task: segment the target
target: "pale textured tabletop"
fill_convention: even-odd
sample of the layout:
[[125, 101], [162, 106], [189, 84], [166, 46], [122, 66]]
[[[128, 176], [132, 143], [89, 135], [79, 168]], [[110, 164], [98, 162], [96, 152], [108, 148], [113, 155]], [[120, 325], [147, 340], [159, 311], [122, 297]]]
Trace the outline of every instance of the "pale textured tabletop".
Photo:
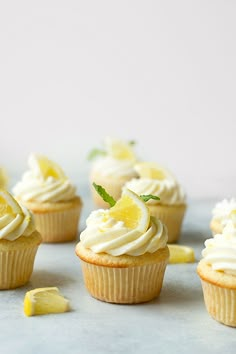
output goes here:
[[[1, 354], [15, 353], [19, 354], [38, 353], [145, 353], [227, 353], [235, 353], [236, 338], [235, 329], [222, 325], [211, 318], [207, 313], [204, 305], [200, 281], [196, 273], [196, 263], [190, 264], [168, 265], [161, 294], [159, 298], [148, 303], [136, 305], [117, 305], [101, 302], [91, 297], [84, 287], [80, 263], [74, 253], [75, 243], [53, 245], [42, 244], [39, 248], [31, 281], [24, 287], [9, 291], [0, 291], [0, 349]], [[26, 291], [35, 287], [57, 286], [70, 301], [73, 311], [63, 314], [27, 317], [23, 314], [23, 299]], [[212, 208], [215, 201], [204, 200], [198, 201], [190, 201], [184, 222], [182, 235], [179, 243], [189, 245], [194, 248], [197, 260], [199, 260], [204, 240], [211, 236], [208, 227]], [[85, 227], [85, 219], [92, 207], [88, 197], [83, 196], [85, 202], [81, 220], [80, 229]]]

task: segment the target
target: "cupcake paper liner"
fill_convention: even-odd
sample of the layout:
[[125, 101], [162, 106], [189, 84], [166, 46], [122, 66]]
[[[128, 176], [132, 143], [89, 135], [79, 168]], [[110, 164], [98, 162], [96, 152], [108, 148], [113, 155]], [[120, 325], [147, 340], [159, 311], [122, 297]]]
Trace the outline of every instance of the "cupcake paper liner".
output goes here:
[[205, 304], [207, 310], [210, 315], [217, 321], [229, 326], [236, 327], [236, 290], [222, 287], [212, 284], [206, 281], [201, 279]]
[[32, 274], [35, 257], [38, 247], [38, 245], [32, 247], [18, 250], [0, 251], [0, 289], [10, 289], [19, 287], [23, 285], [28, 282]]
[[155, 216], [159, 219], [167, 226], [168, 232], [168, 243], [173, 243], [178, 241], [179, 237], [180, 237], [182, 224], [185, 213], [186, 207], [185, 205], [175, 206], [150, 205], [149, 206], [151, 214], [151, 215]]
[[39, 231], [42, 237], [44, 243], [54, 243], [67, 242], [72, 241], [76, 239], [78, 234], [78, 226], [81, 207], [77, 207], [61, 211], [54, 211], [41, 213], [33, 212], [34, 214], [35, 222], [37, 230]]
[[93, 297], [106, 302], [125, 304], [140, 303], [149, 301], [158, 296], [161, 290], [167, 262], [166, 260], [155, 264], [150, 264], [139, 266], [124, 268], [116, 268], [94, 265], [81, 260], [84, 279], [87, 290]]

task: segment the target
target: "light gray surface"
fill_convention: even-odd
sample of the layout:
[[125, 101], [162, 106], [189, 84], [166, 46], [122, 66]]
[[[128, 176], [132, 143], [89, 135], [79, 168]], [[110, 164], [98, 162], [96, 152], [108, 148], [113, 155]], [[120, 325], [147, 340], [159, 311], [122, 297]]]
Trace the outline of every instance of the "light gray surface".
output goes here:
[[[0, 353], [5, 354], [14, 352], [18, 354], [47, 353], [163, 353], [235, 353], [235, 329], [222, 325], [211, 318], [206, 311], [203, 300], [200, 282], [196, 272], [197, 262], [192, 264], [168, 265], [161, 294], [159, 298], [149, 303], [137, 305], [117, 305], [100, 302], [89, 295], [84, 287], [81, 270], [80, 263], [74, 253], [75, 243], [50, 245], [43, 244], [39, 248], [31, 281], [25, 286], [19, 289], [0, 292]], [[26, 317], [23, 312], [23, 300], [26, 291], [33, 288], [47, 286], [58, 286], [64, 295], [70, 300], [72, 311], [64, 314]], [[200, 256], [204, 240], [210, 236], [208, 227], [212, 208], [215, 201], [190, 201], [183, 227], [180, 243], [193, 246], [198, 261]], [[85, 218], [91, 209], [90, 201], [85, 201], [80, 228], [85, 226]]]

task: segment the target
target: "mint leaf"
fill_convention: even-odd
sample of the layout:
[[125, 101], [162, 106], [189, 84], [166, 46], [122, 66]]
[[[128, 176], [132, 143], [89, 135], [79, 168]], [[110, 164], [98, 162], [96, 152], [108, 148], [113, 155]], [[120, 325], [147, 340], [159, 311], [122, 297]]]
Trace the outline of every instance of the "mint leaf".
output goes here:
[[93, 149], [88, 155], [88, 160], [91, 160], [98, 156], [105, 156], [107, 153], [103, 150], [97, 149]]
[[158, 200], [159, 200], [161, 199], [157, 196], [149, 194], [150, 195], [140, 195], [140, 198], [145, 202], [146, 202], [151, 199]]
[[136, 141], [132, 140], [130, 142], [129, 140], [129, 145], [131, 145], [132, 146], [136, 144]]
[[108, 194], [104, 188], [100, 185], [98, 185], [94, 182], [93, 181], [93, 185], [98, 194], [102, 197], [102, 199], [110, 205], [110, 207], [113, 207], [116, 203], [116, 202], [113, 197]]

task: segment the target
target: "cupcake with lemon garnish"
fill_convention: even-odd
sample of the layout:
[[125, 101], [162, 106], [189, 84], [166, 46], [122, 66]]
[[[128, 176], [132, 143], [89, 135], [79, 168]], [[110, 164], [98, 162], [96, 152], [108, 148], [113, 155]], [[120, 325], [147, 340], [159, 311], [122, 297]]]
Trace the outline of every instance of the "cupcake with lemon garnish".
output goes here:
[[158, 195], [161, 199], [159, 200], [150, 199], [147, 203], [148, 206], [152, 215], [157, 217], [168, 227], [168, 243], [177, 242], [180, 236], [182, 223], [186, 209], [186, 199], [184, 191], [172, 173], [166, 168], [154, 162], [139, 162], [134, 167], [140, 178], [135, 178], [129, 181], [125, 184], [125, 187], [133, 191], [139, 195], [146, 194]]
[[205, 304], [207, 310], [214, 319], [228, 326], [236, 327], [236, 210], [231, 213], [231, 220], [228, 221], [222, 232], [205, 241], [205, 247], [202, 253], [202, 258], [197, 267], [197, 272], [201, 280]]
[[7, 189], [8, 183], [8, 177], [6, 171], [3, 167], [0, 167], [0, 188], [3, 189]]
[[235, 209], [236, 211], [236, 201], [235, 197], [230, 199], [223, 199], [222, 201], [218, 202], [217, 202], [212, 211], [212, 218], [210, 222], [210, 228], [212, 232], [213, 235], [217, 234], [222, 233], [224, 227], [228, 221], [229, 221], [231, 212]]
[[49, 243], [53, 243], [73, 241], [77, 238], [79, 221], [82, 205], [81, 198], [76, 193], [76, 188], [57, 164], [46, 157], [41, 155], [31, 154], [28, 161], [29, 166], [29, 170], [23, 174], [22, 180], [15, 185], [13, 192], [17, 200], [27, 207], [34, 215], [37, 230], [41, 233], [44, 242]]
[[0, 289], [11, 289], [19, 287], [23, 285], [29, 281], [33, 270], [34, 262], [37, 250], [42, 240], [40, 234], [35, 230], [35, 226], [32, 214], [25, 207], [20, 205], [13, 197], [10, 193], [0, 188], [0, 262], [1, 266], [0, 277]]
[[165, 271], [169, 256], [169, 251], [167, 245], [168, 236], [166, 227], [155, 217], [150, 216], [150, 212], [144, 200], [154, 196], [146, 196], [140, 197], [136, 194], [128, 189], [124, 189], [120, 198], [117, 202], [100, 186], [93, 185], [105, 201], [109, 203], [111, 207], [107, 209], [99, 209], [92, 212], [86, 221], [87, 227], [80, 235], [80, 241], [77, 245], [75, 251], [81, 261], [85, 285], [89, 293], [94, 297], [105, 302], [118, 303], [139, 303], [149, 301], [158, 296], [161, 290]]
[[97, 207], [107, 208], [109, 206], [104, 201], [99, 194], [97, 194], [92, 185], [93, 182], [103, 186], [109, 194], [110, 194], [116, 199], [120, 198], [122, 186], [133, 177], [137, 177], [137, 173], [134, 169], [134, 164], [138, 161], [134, 152], [134, 142], [126, 142], [121, 140], [108, 137], [105, 139], [104, 150], [93, 149], [89, 155], [89, 159], [94, 161], [91, 169], [89, 181], [90, 180], [91, 193], [94, 203]]

